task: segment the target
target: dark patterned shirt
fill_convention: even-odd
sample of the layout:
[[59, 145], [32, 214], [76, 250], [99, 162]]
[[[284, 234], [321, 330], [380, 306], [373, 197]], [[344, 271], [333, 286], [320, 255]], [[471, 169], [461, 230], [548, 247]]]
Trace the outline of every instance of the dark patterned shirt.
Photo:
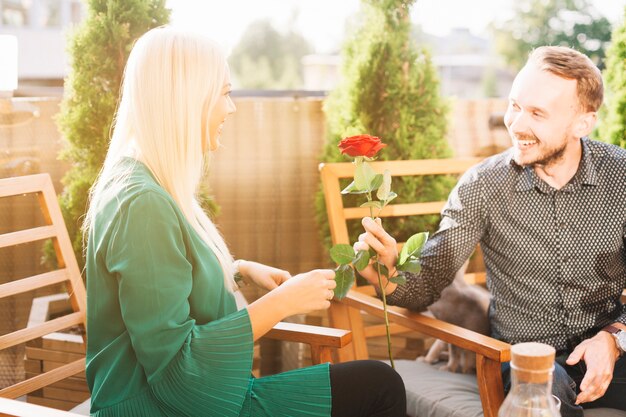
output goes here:
[[422, 273], [408, 276], [407, 284], [396, 289], [386, 300], [391, 304], [422, 310], [435, 301], [479, 243], [483, 251], [487, 274], [487, 285], [492, 295], [489, 313], [493, 336], [510, 343], [534, 341], [550, 344], [558, 350], [571, 350], [583, 340], [596, 334], [603, 326], [616, 321], [626, 324], [626, 308], [620, 301], [620, 295], [626, 286], [626, 150], [584, 138], [582, 159], [577, 172], [567, 185], [557, 191], [539, 178], [531, 167], [520, 167], [512, 160], [512, 149], [490, 158], [468, 171], [453, 190], [443, 211], [439, 229], [426, 244], [422, 253]]

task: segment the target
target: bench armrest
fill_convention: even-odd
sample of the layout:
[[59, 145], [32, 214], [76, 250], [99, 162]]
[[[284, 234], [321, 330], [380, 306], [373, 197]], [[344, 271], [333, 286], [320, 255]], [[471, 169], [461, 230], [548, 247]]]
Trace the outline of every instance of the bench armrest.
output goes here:
[[[499, 362], [506, 362], [510, 360], [510, 348], [509, 344], [458, 326], [433, 318], [421, 313], [411, 311], [407, 309], [388, 305], [388, 314], [390, 322], [398, 324], [402, 326], [436, 338], [479, 354]], [[365, 311], [370, 314], [382, 318], [384, 317], [382, 301], [375, 297], [355, 291], [350, 291], [346, 297], [340, 301], [350, 307]]]
[[[390, 322], [442, 340], [473, 352], [476, 354], [476, 377], [485, 417], [497, 417], [498, 410], [504, 399], [504, 391], [502, 383], [501, 364], [510, 360], [510, 345], [487, 336], [447, 323], [424, 314], [397, 307], [388, 307], [388, 317]], [[348, 307], [382, 318], [384, 317], [382, 301], [372, 296], [352, 290], [339, 302]]]
[[283, 341], [304, 343], [310, 345], [313, 364], [332, 362], [331, 353], [331, 349], [338, 349], [344, 347], [352, 341], [352, 333], [348, 330], [335, 329], [331, 328], [284, 322], [280, 322], [264, 336], [271, 339]]

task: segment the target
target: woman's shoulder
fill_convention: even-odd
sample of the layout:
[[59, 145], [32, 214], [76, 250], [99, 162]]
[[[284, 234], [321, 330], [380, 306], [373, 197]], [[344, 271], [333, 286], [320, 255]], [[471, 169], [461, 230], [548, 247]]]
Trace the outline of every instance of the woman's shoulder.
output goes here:
[[147, 166], [141, 162], [130, 158], [125, 158], [118, 164], [118, 168], [122, 174], [125, 172], [126, 179], [120, 193], [128, 199], [136, 198], [147, 193], [150, 195], [159, 195], [166, 199], [170, 196], [158, 182]]
[[159, 184], [146, 166], [137, 161], [122, 161], [118, 169], [125, 178], [122, 183], [116, 186], [117, 190], [108, 194], [108, 200], [101, 205], [99, 217], [107, 223], [126, 215], [140, 216], [150, 218], [155, 214], [177, 216], [177, 206], [169, 193]]

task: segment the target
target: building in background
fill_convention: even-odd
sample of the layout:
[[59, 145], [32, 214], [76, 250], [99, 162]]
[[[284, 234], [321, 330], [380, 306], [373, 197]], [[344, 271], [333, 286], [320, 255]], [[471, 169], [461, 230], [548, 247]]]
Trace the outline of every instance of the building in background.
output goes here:
[[303, 89], [308, 90], [315, 91], [319, 90], [324, 91], [330, 91], [337, 85], [340, 79], [341, 57], [339, 54], [325, 54], [311, 54], [303, 57], [301, 61], [303, 72]]
[[85, 6], [81, 0], [0, 0], [0, 33], [18, 36], [18, 70], [19, 84], [15, 96], [57, 96], [62, 94], [63, 80], [69, 71], [68, 58], [66, 51], [66, 35], [72, 26], [77, 24], [83, 19], [85, 12]]
[[[464, 99], [473, 99], [487, 97], [506, 97], [515, 74], [505, 68], [501, 58], [494, 52], [491, 40], [473, 35], [467, 28], [457, 28], [450, 32], [447, 36], [441, 37], [421, 33], [416, 36], [416, 41], [425, 46], [431, 51], [433, 63], [437, 69], [441, 80], [441, 93], [445, 96], [452, 96]], [[304, 79], [304, 90], [332, 90], [340, 80], [341, 59], [339, 55], [306, 55], [302, 60]]]

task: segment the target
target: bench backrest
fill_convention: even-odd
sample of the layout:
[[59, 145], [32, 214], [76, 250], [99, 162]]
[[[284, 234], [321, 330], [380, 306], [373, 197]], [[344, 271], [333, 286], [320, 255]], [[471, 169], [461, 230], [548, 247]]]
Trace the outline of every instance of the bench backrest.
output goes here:
[[[351, 244], [348, 232], [347, 220], [358, 219], [369, 216], [369, 209], [364, 207], [344, 207], [341, 191], [340, 180], [353, 177], [355, 165], [348, 162], [343, 163], [322, 163], [319, 167], [321, 177], [332, 241], [333, 244], [343, 243]], [[427, 176], [440, 175], [455, 175], [460, 176], [470, 168], [480, 162], [483, 158], [453, 158], [447, 159], [408, 160], [372, 162], [371, 167], [379, 174], [388, 169], [393, 177]], [[399, 217], [439, 214], [445, 204], [445, 201], [427, 201], [421, 202], [398, 204], [390, 204], [381, 211], [380, 218]], [[470, 283], [484, 283], [484, 274], [466, 274], [466, 280]], [[400, 247], [404, 242], [399, 242]]]
[[[86, 326], [86, 295], [85, 288], [60, 209], [50, 175], [44, 174], [0, 179], [0, 198], [23, 196], [27, 194], [36, 194], [45, 224], [42, 226], [0, 234], [0, 249], [43, 240], [52, 239], [59, 269], [5, 283], [0, 285], [0, 299], [34, 291], [47, 286], [64, 283], [67, 290], [73, 311], [69, 314], [49, 320], [36, 326], [20, 329], [0, 336], [0, 350], [7, 349], [73, 326]], [[0, 397], [16, 398], [40, 389], [55, 382], [68, 378], [85, 370], [85, 361], [84, 357], [0, 390]], [[83, 335], [83, 343], [86, 341]]]

